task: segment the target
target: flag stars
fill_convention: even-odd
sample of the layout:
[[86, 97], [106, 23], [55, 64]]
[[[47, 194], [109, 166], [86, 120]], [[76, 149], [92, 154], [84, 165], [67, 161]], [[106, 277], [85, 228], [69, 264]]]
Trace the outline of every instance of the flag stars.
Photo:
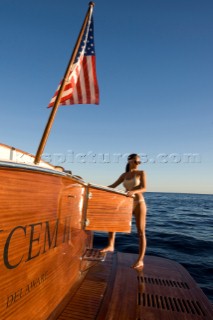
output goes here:
[[80, 56], [86, 55], [84, 56], [91, 55], [95, 55], [94, 37], [93, 34], [93, 23], [94, 22], [90, 21], [91, 25], [90, 24], [89, 29], [86, 30], [81, 42], [77, 55], [75, 61], [76, 62], [82, 57]]

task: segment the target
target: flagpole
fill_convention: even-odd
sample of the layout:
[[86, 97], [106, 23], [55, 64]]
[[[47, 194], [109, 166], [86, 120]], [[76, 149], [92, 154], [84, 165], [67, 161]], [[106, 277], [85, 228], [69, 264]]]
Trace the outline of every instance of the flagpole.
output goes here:
[[84, 33], [90, 15], [91, 9], [92, 11], [95, 4], [94, 2], [89, 2], [89, 7], [87, 12], [81, 29], [75, 46], [72, 54], [66, 69], [60, 88], [53, 107], [51, 112], [47, 123], [41, 140], [35, 157], [34, 163], [37, 164], [39, 163], [44, 149], [49, 135], [56, 115], [60, 102], [64, 87], [65, 87], [66, 81], [69, 75], [69, 73], [73, 65]]

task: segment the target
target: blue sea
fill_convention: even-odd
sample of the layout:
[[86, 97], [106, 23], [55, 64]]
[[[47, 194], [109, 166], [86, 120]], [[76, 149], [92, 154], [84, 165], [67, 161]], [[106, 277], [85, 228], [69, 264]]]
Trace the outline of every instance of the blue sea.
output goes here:
[[[169, 193], [150, 193], [145, 194], [147, 209], [147, 224], [146, 228], [147, 242], [147, 248], [146, 255], [152, 255], [166, 258], [174, 260], [184, 266], [207, 296], [209, 300], [213, 302], [213, 234], [212, 230], [213, 224], [213, 195]], [[116, 250], [121, 252], [138, 253], [138, 241], [136, 227], [134, 217], [133, 219], [132, 234], [116, 233]], [[94, 240], [94, 247], [101, 248], [107, 244], [107, 233], [95, 233]]]

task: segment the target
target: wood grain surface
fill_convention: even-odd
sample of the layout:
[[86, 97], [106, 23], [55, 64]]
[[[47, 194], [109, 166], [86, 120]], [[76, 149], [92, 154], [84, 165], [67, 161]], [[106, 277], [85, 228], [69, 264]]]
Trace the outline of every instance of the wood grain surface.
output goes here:
[[85, 187], [70, 178], [57, 175], [16, 169], [0, 168], [0, 248], [1, 252], [0, 273], [1, 292], [0, 297], [0, 319], [26, 320], [33, 319], [46, 319], [52, 311], [60, 302], [80, 276], [79, 270], [80, 266], [80, 259], [88, 243], [87, 233], [82, 228], [82, 215]]
[[[86, 249], [92, 246], [92, 235], [90, 230], [127, 232], [131, 229], [130, 225], [133, 199], [122, 194], [86, 184], [66, 174], [27, 165], [12, 164], [0, 164], [0, 282], [1, 286], [0, 301], [0, 319], [9, 320], [40, 320], [52, 319], [52, 315], [57, 314], [65, 298], [82, 278], [82, 256]], [[88, 227], [84, 228], [86, 218], [90, 222]]]
[[137, 259], [137, 255], [135, 254], [116, 252], [118, 253], [108, 253], [106, 260], [104, 262], [91, 267], [81, 285], [72, 297], [63, 311], [57, 319], [60, 320], [90, 320], [154, 320], [213, 320], [213, 306], [186, 270], [179, 264], [173, 261], [158, 257], [145, 256], [145, 264], [143, 270], [137, 270], [130, 267]]
[[91, 230], [113, 232], [131, 232], [131, 222], [133, 206], [133, 198], [127, 196], [114, 191], [98, 188], [93, 185], [89, 186], [87, 191], [88, 195], [88, 200], [86, 216], [86, 225], [85, 230]]

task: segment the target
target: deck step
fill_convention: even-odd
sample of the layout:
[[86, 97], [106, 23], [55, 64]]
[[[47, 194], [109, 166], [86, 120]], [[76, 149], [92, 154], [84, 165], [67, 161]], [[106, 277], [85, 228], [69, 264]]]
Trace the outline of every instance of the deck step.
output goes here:
[[83, 260], [92, 261], [105, 261], [105, 260], [107, 253], [108, 252], [104, 252], [104, 253], [99, 250], [101, 249], [97, 249], [93, 248], [91, 249], [86, 249], [86, 250], [82, 257]]

